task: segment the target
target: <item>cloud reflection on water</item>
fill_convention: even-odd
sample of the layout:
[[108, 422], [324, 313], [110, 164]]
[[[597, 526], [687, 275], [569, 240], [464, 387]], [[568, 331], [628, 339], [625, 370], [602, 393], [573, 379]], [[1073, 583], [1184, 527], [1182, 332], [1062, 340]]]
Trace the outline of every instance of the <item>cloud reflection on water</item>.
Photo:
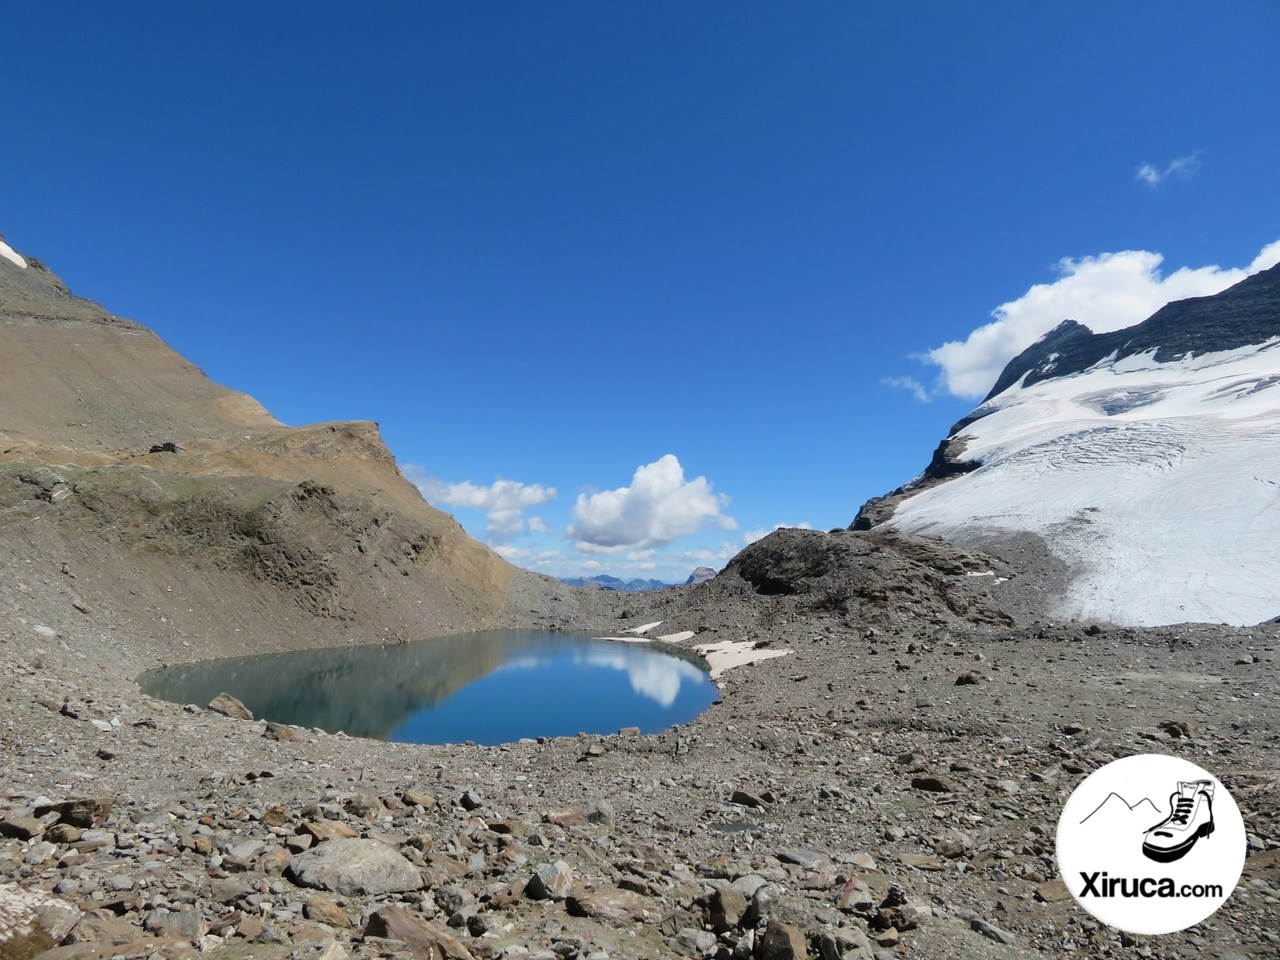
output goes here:
[[[697, 684], [705, 680], [705, 672], [693, 663], [643, 647], [624, 647], [616, 650], [592, 649], [572, 655], [572, 662], [578, 666], [613, 669], [626, 673], [633, 691], [665, 708], [671, 706], [677, 698], [683, 683]], [[522, 654], [509, 658], [497, 670], [530, 670], [545, 667], [551, 662], [552, 656], [544, 654]]]
[[591, 650], [583, 654], [575, 655], [575, 661], [592, 666], [605, 667], [627, 672], [633, 691], [654, 701], [664, 707], [672, 706], [678, 695], [683, 681], [701, 682], [705, 675], [701, 669], [692, 663], [670, 656], [655, 655], [637, 656], [628, 651]]

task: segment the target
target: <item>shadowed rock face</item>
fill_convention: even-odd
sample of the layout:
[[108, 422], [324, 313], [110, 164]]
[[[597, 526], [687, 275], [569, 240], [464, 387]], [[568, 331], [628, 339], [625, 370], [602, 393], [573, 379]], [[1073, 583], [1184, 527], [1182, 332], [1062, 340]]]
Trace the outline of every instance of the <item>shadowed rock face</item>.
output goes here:
[[[1096, 334], [1075, 321], [1066, 320], [1009, 362], [983, 402], [1000, 394], [1026, 376], [1025, 385], [1084, 371], [1114, 353], [1117, 360], [1154, 351], [1156, 362], [1168, 362], [1192, 354], [1219, 352], [1259, 343], [1280, 335], [1280, 264], [1251, 276], [1217, 295], [1181, 300], [1166, 305], [1142, 323], [1118, 331]], [[962, 421], [951, 433], [957, 433], [967, 421]]]
[[[976, 462], [964, 459], [966, 441], [964, 437], [951, 436], [940, 443], [936, 449], [929, 465], [920, 476], [880, 497], [871, 498], [861, 508], [850, 526], [850, 530], [861, 531], [869, 530], [887, 521], [902, 500], [953, 478], [975, 470], [980, 465]], [[952, 428], [954, 434], [958, 428]]]
[[942, 541], [883, 530], [866, 532], [781, 529], [747, 547], [733, 559], [719, 579], [729, 582], [740, 577], [760, 595], [793, 598], [801, 607], [871, 623], [917, 619], [929, 622], [959, 617], [978, 623], [1009, 624], [1013, 621], [969, 575], [992, 574], [1004, 566], [989, 556], [952, 547]]

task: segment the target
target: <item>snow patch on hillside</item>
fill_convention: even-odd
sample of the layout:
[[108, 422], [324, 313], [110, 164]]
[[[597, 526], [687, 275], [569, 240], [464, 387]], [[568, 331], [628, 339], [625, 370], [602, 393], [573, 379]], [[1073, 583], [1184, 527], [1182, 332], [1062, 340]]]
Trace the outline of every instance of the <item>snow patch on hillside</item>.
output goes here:
[[9, 246], [0, 238], [0, 257], [7, 260], [24, 269], [28, 266], [26, 260]]
[[1280, 338], [1255, 346], [1157, 364], [1150, 354], [1116, 360], [1112, 356], [1080, 374], [1010, 388], [974, 412], [987, 414], [961, 431], [968, 440], [964, 455], [983, 466], [902, 502], [890, 523], [905, 531], [953, 537], [1012, 531], [1036, 532], [1073, 569], [1074, 579], [1054, 615], [1096, 619], [1134, 626], [1194, 621], [1251, 624], [1280, 615], [1280, 413]]

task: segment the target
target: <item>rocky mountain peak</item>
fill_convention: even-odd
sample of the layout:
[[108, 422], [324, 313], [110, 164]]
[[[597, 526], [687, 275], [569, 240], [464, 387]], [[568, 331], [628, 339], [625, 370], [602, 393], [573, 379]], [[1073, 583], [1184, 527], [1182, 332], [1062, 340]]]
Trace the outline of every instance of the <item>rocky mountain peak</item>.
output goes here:
[[1219, 294], [1171, 302], [1141, 323], [1118, 331], [1096, 334], [1080, 323], [1067, 319], [1010, 361], [985, 399], [990, 400], [1021, 381], [1025, 387], [1050, 378], [1077, 374], [1114, 355], [1114, 360], [1154, 352], [1153, 360], [1163, 363], [1192, 355], [1232, 350], [1280, 336], [1280, 264], [1248, 277]]
[[45, 320], [84, 320], [135, 327], [131, 322], [115, 316], [95, 302], [73, 295], [65, 283], [41, 261], [17, 251], [0, 236], [0, 310], [10, 317]]
[[1064, 320], [1011, 360], [1001, 373], [996, 383], [985, 399], [990, 399], [1019, 381], [1024, 375], [1041, 379], [1054, 374], [1059, 368], [1058, 360], [1064, 353], [1069, 354], [1074, 350], [1091, 341], [1095, 335], [1088, 327], [1073, 320]]

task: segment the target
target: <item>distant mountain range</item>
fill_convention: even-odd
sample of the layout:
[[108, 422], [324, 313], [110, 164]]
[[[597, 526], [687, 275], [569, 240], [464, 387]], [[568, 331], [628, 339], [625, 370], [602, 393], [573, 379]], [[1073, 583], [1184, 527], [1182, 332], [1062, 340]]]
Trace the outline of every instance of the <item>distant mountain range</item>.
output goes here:
[[626, 592], [639, 592], [666, 588], [675, 585], [658, 580], [637, 578], [624, 581], [619, 578], [608, 575], [598, 575], [591, 577], [559, 578], [561, 582], [571, 586]]
[[[559, 578], [562, 583], [572, 586], [623, 592], [640, 592], [667, 588], [678, 585], [653, 579], [636, 578], [625, 580], [608, 575], [599, 575], [591, 577]], [[708, 567], [697, 567], [682, 585], [691, 585], [711, 579], [717, 575], [717, 571]]]

